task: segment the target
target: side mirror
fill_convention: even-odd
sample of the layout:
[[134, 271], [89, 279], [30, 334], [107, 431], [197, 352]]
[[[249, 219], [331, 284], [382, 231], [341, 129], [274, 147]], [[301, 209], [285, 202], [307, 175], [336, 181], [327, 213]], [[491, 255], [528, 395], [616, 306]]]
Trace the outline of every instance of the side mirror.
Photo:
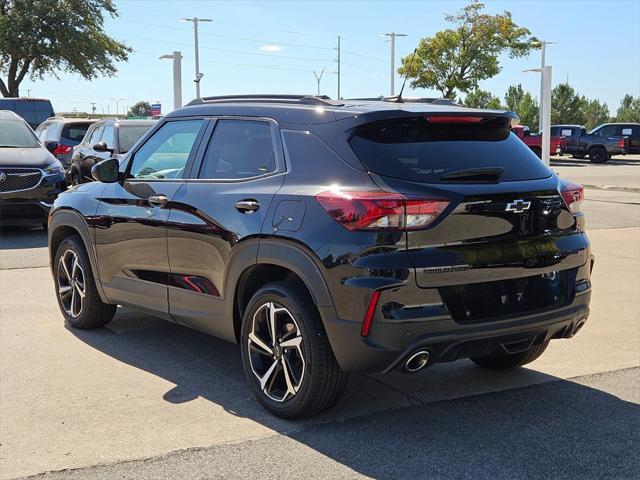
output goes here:
[[93, 145], [93, 150], [97, 152], [106, 152], [113, 153], [115, 149], [108, 148], [106, 142], [102, 141], [99, 142]]
[[45, 148], [51, 153], [52, 153], [56, 150], [59, 145], [57, 142], [48, 142], [45, 144]]
[[118, 159], [114, 158], [110, 158], [102, 161], [96, 164], [92, 167], [91, 172], [92, 176], [96, 181], [106, 183], [114, 183], [118, 181], [120, 177], [119, 174], [119, 167], [120, 167]]

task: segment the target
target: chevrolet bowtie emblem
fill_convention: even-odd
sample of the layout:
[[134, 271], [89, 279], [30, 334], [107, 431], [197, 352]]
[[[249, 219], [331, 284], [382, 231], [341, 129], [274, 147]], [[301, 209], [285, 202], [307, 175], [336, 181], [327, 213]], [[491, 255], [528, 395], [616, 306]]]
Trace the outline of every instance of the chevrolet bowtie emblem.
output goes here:
[[525, 201], [520, 199], [514, 201], [507, 204], [505, 211], [509, 212], [518, 213], [522, 213], [525, 211], [530, 209], [531, 205], [531, 201]]

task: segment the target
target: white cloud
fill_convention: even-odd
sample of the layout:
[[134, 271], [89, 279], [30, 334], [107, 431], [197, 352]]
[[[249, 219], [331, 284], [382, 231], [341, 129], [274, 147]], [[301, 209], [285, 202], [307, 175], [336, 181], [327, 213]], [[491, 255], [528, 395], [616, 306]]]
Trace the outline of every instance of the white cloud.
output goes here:
[[283, 50], [283, 47], [279, 45], [273, 44], [267, 44], [269, 45], [264, 45], [258, 48], [260, 49], [260, 50], [268, 52], [279, 52]]

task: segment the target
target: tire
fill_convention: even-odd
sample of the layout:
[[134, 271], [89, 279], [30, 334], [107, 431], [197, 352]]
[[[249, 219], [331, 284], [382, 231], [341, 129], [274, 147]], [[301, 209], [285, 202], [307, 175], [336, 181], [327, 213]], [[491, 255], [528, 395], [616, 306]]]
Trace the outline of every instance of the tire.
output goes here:
[[533, 152], [538, 158], [542, 158], [542, 156], [541, 149], [537, 148], [531, 148], [531, 149]]
[[522, 352], [513, 354], [495, 355], [471, 358], [472, 361], [481, 367], [493, 370], [507, 370], [523, 366], [534, 361], [543, 354], [549, 344], [549, 340], [544, 341], [544, 342], [533, 345], [529, 350]]
[[59, 307], [67, 323], [74, 328], [83, 329], [89, 329], [101, 327], [109, 323], [114, 317], [116, 310], [116, 305], [106, 304], [102, 302], [96, 289], [95, 282], [90, 262], [82, 241], [77, 235], [65, 238], [59, 245], [54, 260], [54, 283]]
[[586, 155], [584, 154], [572, 154], [572, 157], [578, 159], [584, 159]]
[[[298, 283], [291, 281], [283, 281], [266, 285], [255, 293], [245, 308], [241, 333], [241, 353], [243, 366], [248, 383], [257, 400], [269, 411], [276, 416], [288, 419], [312, 416], [332, 406], [340, 397], [346, 386], [348, 375], [341, 371], [334, 356], [317, 310], [306, 289]], [[270, 319], [272, 314], [275, 319], [275, 339], [271, 334]]]
[[589, 157], [591, 162], [598, 164], [607, 162], [609, 160], [609, 156], [607, 150], [602, 147], [593, 147], [589, 152]]

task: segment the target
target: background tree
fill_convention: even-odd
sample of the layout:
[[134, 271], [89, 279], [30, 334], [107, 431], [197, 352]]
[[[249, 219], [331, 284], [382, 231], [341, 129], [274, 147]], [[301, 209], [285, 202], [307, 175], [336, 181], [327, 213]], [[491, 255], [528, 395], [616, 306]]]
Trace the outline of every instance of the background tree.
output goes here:
[[617, 111], [616, 116], [616, 122], [640, 122], [640, 98], [635, 98], [631, 95], [627, 94], [621, 102], [620, 106]]
[[493, 96], [490, 92], [479, 89], [475, 89], [467, 94], [463, 103], [465, 106], [473, 108], [502, 109], [502, 107], [499, 98]]
[[139, 101], [129, 108], [127, 116], [131, 116], [146, 117], [151, 116], [151, 106], [149, 102], [143, 101]]
[[551, 109], [551, 120], [552, 124], [573, 124], [584, 125], [586, 117], [582, 107], [584, 103], [582, 98], [578, 96], [573, 88], [568, 83], [560, 83], [552, 90]]
[[610, 117], [609, 109], [606, 103], [601, 104], [598, 100], [590, 100], [584, 97], [581, 98], [582, 105], [582, 111], [584, 118], [584, 124], [588, 131], [601, 124], [609, 121]]
[[113, 62], [127, 60], [131, 49], [106, 35], [103, 30], [103, 12], [114, 17], [118, 15], [112, 0], [0, 0], [0, 76], [0, 92], [4, 96], [19, 96], [19, 86], [28, 73], [31, 79], [42, 79], [46, 73], [56, 75], [60, 71], [76, 73], [88, 81], [100, 75], [112, 76], [117, 72]]
[[539, 121], [539, 105], [537, 100], [528, 92], [524, 91], [521, 84], [508, 86], [509, 87], [505, 95], [505, 101], [506, 109], [516, 112], [520, 118], [520, 124], [529, 126], [534, 131], [538, 129]]
[[514, 23], [509, 12], [496, 15], [482, 13], [485, 4], [473, 1], [456, 14], [444, 16], [447, 21], [453, 23], [456, 27], [438, 32], [432, 37], [426, 37], [420, 40], [415, 56], [411, 54], [401, 60], [401, 66], [398, 71], [402, 75], [408, 74], [412, 87], [433, 88], [439, 91], [445, 98], [456, 98], [456, 92], [466, 93], [477, 87], [479, 81], [493, 77], [501, 71], [498, 55], [506, 51], [511, 58], [526, 56], [536, 46], [529, 30]]

